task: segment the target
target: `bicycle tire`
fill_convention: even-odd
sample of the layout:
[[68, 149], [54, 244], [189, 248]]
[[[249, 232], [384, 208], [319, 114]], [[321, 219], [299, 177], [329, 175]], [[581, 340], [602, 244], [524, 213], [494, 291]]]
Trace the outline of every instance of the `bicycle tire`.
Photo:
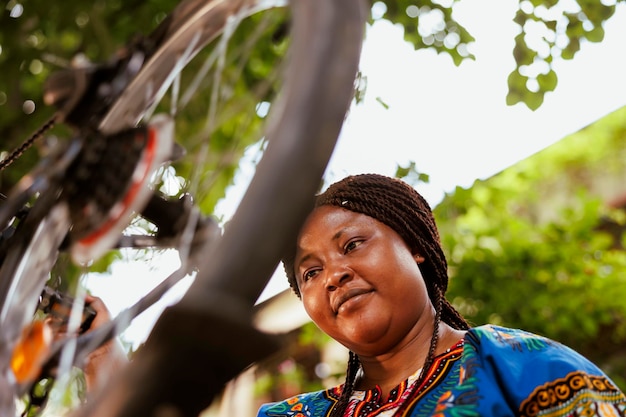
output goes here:
[[[252, 307], [278, 264], [282, 250], [295, 236], [309, 209], [339, 134], [353, 94], [367, 7], [366, 3], [359, 0], [292, 1], [293, 27], [291, 53], [282, 102], [270, 116], [268, 147], [256, 169], [256, 173], [241, 203], [219, 243], [211, 247], [192, 286], [178, 303], [170, 307], [161, 315], [142, 352], [121, 376], [93, 401], [79, 416], [94, 415], [124, 417], [147, 415], [166, 410], [185, 416], [194, 416], [207, 407], [226, 382], [255, 361], [267, 356], [277, 348], [276, 340], [255, 330], [251, 322]], [[255, 349], [241, 347], [240, 340], [247, 340]], [[246, 262], [241, 262], [239, 253], [246, 253]], [[220, 334], [219, 341], [210, 334]], [[268, 236], [276, 239], [267, 243]], [[261, 248], [256, 242], [264, 241]]]
[[[294, 237], [309, 208], [337, 139], [353, 94], [353, 82], [357, 71], [367, 6], [363, 0], [295, 0], [291, 5], [294, 27], [285, 89], [271, 113], [267, 148], [247, 192], [228, 229], [219, 243], [210, 247], [206, 257], [218, 261], [202, 263], [192, 289], [176, 304], [165, 311], [149, 337], [146, 346], [125, 371], [75, 415], [130, 416], [152, 415], [163, 408], [173, 407], [184, 415], [196, 415], [211, 402], [227, 381], [251, 363], [266, 356], [276, 348], [276, 341], [252, 328], [251, 314], [254, 303], [278, 264], [284, 244]], [[208, 26], [222, 31], [230, 12], [259, 11], [267, 2], [243, 0], [188, 0], [180, 4], [157, 31], [159, 47], [100, 122], [98, 129], [107, 135], [135, 125], [173, 79], [173, 71], [183, 68], [203, 46], [214, 38], [216, 32], [204, 30]], [[198, 334], [209, 323], [219, 331], [236, 329], [223, 344]], [[259, 342], [256, 353], [235, 348], [233, 338], [247, 335]], [[273, 232], [281, 237], [265, 245], [261, 252], [247, 243], [259, 240]], [[231, 255], [238, 250], [251, 255], [246, 266]], [[207, 357], [228, 353], [230, 363], [221, 363], [222, 359], [207, 362]], [[181, 390], [188, 378], [196, 383], [194, 388]], [[202, 28], [196, 43], [191, 41], [198, 28]], [[207, 309], [207, 300], [213, 305]]]

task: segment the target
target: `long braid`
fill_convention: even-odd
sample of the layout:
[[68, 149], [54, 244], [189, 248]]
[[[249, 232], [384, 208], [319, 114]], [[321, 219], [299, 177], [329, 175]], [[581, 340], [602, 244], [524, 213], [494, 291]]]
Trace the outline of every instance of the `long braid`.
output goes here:
[[463, 316], [451, 305], [447, 299], [443, 298], [442, 300], [443, 304], [442, 315], [442, 320], [446, 323], [450, 325], [455, 329], [466, 330], [470, 328], [469, 324]]
[[360, 367], [360, 362], [357, 355], [350, 350], [346, 375], [346, 379], [339, 400], [334, 406], [329, 415], [329, 417], [343, 417], [353, 391], [358, 371]]
[[[426, 200], [414, 189], [406, 183], [397, 179], [375, 174], [363, 174], [346, 178], [332, 185], [316, 198], [316, 207], [327, 205], [339, 207], [369, 216], [387, 225], [400, 235], [414, 254], [420, 254], [425, 260], [418, 266], [426, 284], [429, 297], [435, 309], [434, 327], [428, 353], [417, 384], [422, 385], [433, 362], [437, 348], [439, 324], [443, 321], [455, 329], [465, 330], [471, 327], [445, 297], [448, 284], [448, 266], [432, 211]], [[340, 399], [333, 408], [329, 417], [343, 417], [353, 391], [359, 365], [358, 358], [351, 352], [346, 378]], [[295, 249], [282, 260], [291, 288], [300, 298], [300, 293], [296, 282], [294, 266]]]
[[439, 334], [438, 330], [442, 314], [442, 301], [443, 297], [440, 291], [437, 290], [433, 302], [436, 312], [434, 322], [433, 335], [432, 335], [428, 354], [422, 367], [422, 370], [416, 383], [416, 386], [419, 387], [423, 385], [434, 359], [439, 338]]

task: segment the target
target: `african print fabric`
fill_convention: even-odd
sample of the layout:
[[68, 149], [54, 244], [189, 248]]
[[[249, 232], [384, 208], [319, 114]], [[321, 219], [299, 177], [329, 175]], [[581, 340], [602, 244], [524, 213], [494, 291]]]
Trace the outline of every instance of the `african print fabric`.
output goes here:
[[[386, 399], [382, 398], [380, 389], [354, 392], [346, 412], [345, 417], [433, 416], [438, 417], [497, 416], [561, 417], [570, 416], [626, 416], [626, 397], [598, 367], [571, 349], [557, 342], [528, 332], [491, 325], [485, 325], [469, 330], [463, 340], [435, 359], [422, 386], [416, 386], [417, 373], [398, 385]], [[330, 389], [299, 395], [280, 402], [262, 405], [257, 417], [326, 417], [339, 398], [342, 385]]]

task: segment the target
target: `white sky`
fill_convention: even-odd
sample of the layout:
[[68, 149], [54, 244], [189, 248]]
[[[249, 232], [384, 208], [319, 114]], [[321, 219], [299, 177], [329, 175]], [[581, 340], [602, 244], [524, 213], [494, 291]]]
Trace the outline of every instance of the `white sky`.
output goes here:
[[[383, 21], [368, 30], [361, 66], [368, 79], [367, 97], [364, 104], [352, 109], [327, 172], [330, 180], [336, 180], [350, 174], [373, 172], [392, 175], [397, 165], [415, 161], [418, 170], [430, 176], [430, 184], [417, 187], [434, 207], [447, 192], [458, 186], [469, 187], [477, 179], [487, 178], [591, 123], [626, 104], [626, 61], [622, 53], [626, 39], [626, 7], [622, 4], [608, 24], [604, 41], [599, 44], [584, 44], [574, 60], [557, 62], [555, 66], [559, 81], [556, 92], [546, 94], [544, 104], [536, 111], [530, 111], [524, 105], [506, 106], [507, 78], [515, 64], [512, 57], [513, 39], [517, 32], [513, 20], [518, 0], [463, 0], [455, 11], [455, 17], [477, 39], [471, 50], [477, 59], [456, 67], [450, 57], [429, 51], [415, 51], [402, 38], [401, 30]], [[139, 298], [145, 289], [146, 279], [161, 279], [176, 267], [176, 256], [168, 256], [152, 263], [128, 266], [120, 265], [114, 276], [90, 279], [89, 286], [95, 294], [103, 298], [113, 313]], [[124, 336], [128, 339], [142, 338], [162, 307], [158, 306], [136, 320]], [[252, 170], [249, 166], [239, 176], [227, 199], [219, 208], [227, 217], [231, 207], [239, 200]], [[279, 272], [262, 297], [267, 297], [288, 287], [284, 276]], [[388, 110], [375, 100], [378, 96], [389, 106]]]

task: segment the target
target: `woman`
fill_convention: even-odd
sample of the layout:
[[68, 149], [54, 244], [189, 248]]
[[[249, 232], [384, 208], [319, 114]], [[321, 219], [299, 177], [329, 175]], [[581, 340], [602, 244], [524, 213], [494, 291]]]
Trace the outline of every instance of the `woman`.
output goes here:
[[350, 350], [345, 384], [322, 391], [302, 394], [281, 402], [262, 405], [257, 416], [478, 416], [548, 415], [553, 416], [626, 416], [626, 397], [599, 368], [572, 350], [554, 341], [527, 332], [490, 325], [472, 328], [445, 298], [448, 280], [446, 260], [429, 204], [409, 184], [374, 173], [349, 177], [334, 184], [316, 199], [316, 204], [299, 233], [294, 254], [283, 260], [291, 288], [302, 300], [306, 311], [319, 328]]

